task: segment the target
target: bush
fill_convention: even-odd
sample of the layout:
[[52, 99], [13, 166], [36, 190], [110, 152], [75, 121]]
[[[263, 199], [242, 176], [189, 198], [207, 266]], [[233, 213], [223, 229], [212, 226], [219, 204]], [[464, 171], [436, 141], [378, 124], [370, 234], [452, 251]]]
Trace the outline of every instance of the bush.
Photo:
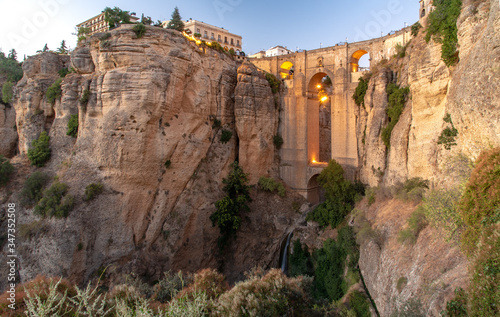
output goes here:
[[277, 150], [280, 150], [284, 142], [282, 136], [279, 134], [278, 134], [273, 137], [273, 143]]
[[49, 144], [50, 138], [44, 130], [40, 135], [38, 139], [34, 140], [32, 143], [32, 147], [28, 149], [27, 155], [32, 165], [39, 167], [42, 167], [50, 159], [51, 155], [51, 150]]
[[175, 298], [182, 289], [191, 282], [192, 278], [190, 275], [183, 275], [182, 272], [175, 273], [168, 271], [163, 273], [165, 274], [154, 287], [154, 292], [152, 296], [153, 299], [162, 303], [165, 303]]
[[213, 123], [212, 127], [213, 129], [220, 128], [222, 125], [220, 120], [219, 120], [215, 117], [213, 117]]
[[0, 155], [0, 187], [6, 185], [9, 181], [14, 171], [14, 168], [9, 161], [9, 160], [4, 157], [5, 156]]
[[458, 135], [458, 131], [454, 126], [452, 121], [451, 116], [448, 112], [445, 117], [443, 119], [445, 122], [450, 124], [452, 126], [447, 126], [442, 132], [438, 139], [438, 144], [443, 144], [446, 150], [450, 150], [452, 146], [457, 145], [455, 141], [456, 136]]
[[39, 215], [43, 217], [53, 217], [60, 218], [67, 217], [69, 213], [73, 207], [74, 201], [72, 195], [67, 195], [68, 189], [68, 185], [62, 183], [56, 182], [48, 189], [43, 193], [43, 197], [34, 208], [34, 213]]
[[282, 183], [276, 181], [272, 178], [260, 177], [258, 183], [261, 189], [266, 191], [273, 192], [276, 190], [278, 194], [280, 197], [284, 197], [286, 193], [286, 190]]
[[7, 81], [3, 84], [2, 89], [2, 102], [5, 104], [10, 104], [12, 100], [13, 96], [13, 88], [14, 84], [12, 82], [8, 81]]
[[231, 131], [223, 129], [222, 132], [220, 139], [220, 142], [224, 144], [228, 142], [231, 138], [233, 134]]
[[370, 78], [365, 78], [361, 77], [359, 81], [355, 91], [352, 97], [357, 105], [359, 106], [363, 106], [363, 108], [365, 108], [365, 104], [364, 100], [368, 87], [368, 85]]
[[409, 91], [410, 93], [409, 87], [401, 88], [393, 83], [389, 83], [386, 90], [388, 95], [388, 106], [386, 112], [389, 118], [389, 123], [386, 127], [382, 129], [382, 139], [387, 148], [390, 148], [390, 140], [393, 129], [397, 123], [401, 114], [402, 114]]
[[407, 201], [412, 201], [416, 203], [420, 202], [424, 196], [425, 192], [429, 187], [429, 181], [423, 179], [419, 177], [415, 177], [407, 180], [402, 184], [400, 183], [396, 184], [392, 189], [394, 196], [399, 199]]
[[396, 287], [399, 293], [401, 293], [401, 292], [406, 285], [408, 281], [409, 280], [405, 277], [400, 277], [397, 282], [397, 283]]
[[62, 69], [58, 71], [59, 76], [62, 78], [64, 78], [68, 73], [69, 75], [70, 71], [68, 68], [62, 68]]
[[422, 26], [418, 21], [412, 25], [411, 29], [411, 33], [413, 37], [416, 37], [418, 35], [419, 31], [422, 27]]
[[164, 165], [167, 169], [171, 167], [171, 160], [166, 160]]
[[54, 106], [56, 99], [60, 99], [62, 94], [61, 84], [62, 82], [62, 78], [58, 78], [47, 90], [46, 95], [47, 101]]
[[90, 91], [87, 89], [85, 89], [82, 94], [82, 96], [79, 101], [81, 105], [87, 105], [89, 100], [90, 95]]
[[461, 190], [458, 188], [448, 190], [433, 190], [427, 193], [423, 201], [422, 207], [424, 210], [425, 215], [431, 225], [436, 228], [441, 228], [445, 233], [445, 239], [448, 241], [452, 239], [458, 238], [459, 230], [463, 225], [458, 212], [458, 204], [461, 194]]
[[399, 43], [397, 43], [395, 47], [396, 52], [395, 57], [400, 58], [404, 58], [406, 55], [406, 51], [407, 47], [406, 45], [404, 46]]
[[269, 84], [271, 88], [273, 94], [275, 94], [279, 92], [280, 87], [281, 83], [274, 75], [270, 73], [266, 73], [265, 77]]
[[420, 231], [426, 227], [428, 223], [425, 216], [425, 211], [423, 207], [418, 207], [411, 215], [407, 222], [407, 227], [399, 232], [398, 239], [399, 243], [404, 243], [415, 244], [419, 235]]
[[309, 252], [307, 245], [302, 246], [300, 239], [296, 239], [293, 246], [293, 251], [289, 257], [289, 274], [291, 277], [302, 276], [306, 275], [309, 276], [314, 276], [314, 269], [311, 255]]
[[146, 28], [144, 24], [142, 23], [137, 23], [133, 28], [134, 33], [136, 34], [137, 38], [141, 38], [146, 32]]
[[356, 194], [356, 187], [352, 185], [349, 181], [344, 178], [342, 166], [334, 160], [330, 160], [328, 167], [324, 169], [318, 177], [318, 181], [321, 187], [325, 188], [326, 196], [326, 202], [319, 205], [313, 211], [307, 215], [306, 220], [313, 220], [317, 222], [322, 226], [330, 225], [334, 228], [341, 223], [345, 216], [352, 210]]
[[483, 231], [489, 226], [498, 224], [498, 215], [500, 207], [500, 148], [496, 148], [491, 150], [481, 153], [476, 162], [476, 166], [472, 173], [463, 195], [460, 200], [460, 215], [461, 219], [465, 225], [465, 231], [462, 237], [462, 245], [469, 256], [477, 250], [478, 243]]
[[215, 203], [216, 210], [210, 217], [213, 226], [217, 225], [219, 227], [220, 235], [218, 241], [219, 249], [223, 250], [228, 243], [230, 238], [234, 237], [241, 224], [241, 220], [240, 211], [249, 211], [249, 208], [246, 203], [251, 200], [249, 192], [248, 178], [236, 161], [230, 165], [232, 169], [227, 178], [222, 180], [225, 185], [223, 189], [227, 194], [223, 199], [219, 200]]
[[458, 47], [457, 24], [457, 20], [461, 12], [462, 2], [461, 0], [435, 0], [433, 4], [435, 8], [429, 15], [428, 19], [429, 23], [425, 38], [427, 42], [432, 38], [437, 42], [442, 44], [441, 55], [443, 60], [447, 66], [453, 66], [459, 61], [457, 47]]
[[92, 200], [102, 193], [104, 187], [103, 184], [99, 183], [92, 183], [88, 185], [87, 185], [85, 189], [85, 195], [83, 200], [85, 201], [89, 201]]
[[30, 206], [38, 202], [42, 197], [42, 189], [46, 184], [48, 180], [48, 176], [42, 173], [37, 171], [30, 175], [26, 180], [24, 184], [20, 194], [20, 199], [21, 205], [26, 206]]
[[371, 317], [370, 304], [370, 302], [367, 296], [359, 291], [355, 290], [350, 293], [348, 297], [348, 301], [349, 305], [354, 312], [356, 317]]
[[75, 115], [71, 115], [70, 119], [68, 122], [68, 124], [67, 135], [76, 138], [78, 134], [78, 129], [79, 123], [78, 118], [78, 114], [73, 114]]

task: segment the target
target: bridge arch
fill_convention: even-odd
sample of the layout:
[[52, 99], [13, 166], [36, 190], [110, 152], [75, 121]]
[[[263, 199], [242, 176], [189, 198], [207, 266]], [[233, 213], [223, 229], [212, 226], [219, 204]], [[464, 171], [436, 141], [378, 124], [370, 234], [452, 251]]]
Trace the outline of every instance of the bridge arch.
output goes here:
[[294, 64], [290, 61], [287, 60], [281, 64], [279, 68], [279, 72], [280, 78], [285, 79], [291, 79], [293, 75], [294, 69]]
[[[332, 150], [331, 115], [332, 103], [331, 101], [333, 92], [332, 89], [333, 74], [328, 70], [323, 69], [311, 74], [307, 82], [307, 135], [308, 163], [313, 164], [327, 162], [332, 158]], [[326, 77], [330, 77], [330, 83], [327, 85], [324, 81]]]
[[356, 72], [360, 71], [359, 66], [360, 68], [359, 63], [360, 59], [367, 54], [369, 54], [368, 51], [367, 51], [363, 49], [360, 49], [356, 51], [351, 55], [351, 72], [355, 73]]
[[325, 201], [325, 194], [324, 190], [319, 184], [318, 180], [319, 174], [315, 174], [309, 179], [307, 187], [307, 198], [308, 202], [312, 205], [315, 205]]

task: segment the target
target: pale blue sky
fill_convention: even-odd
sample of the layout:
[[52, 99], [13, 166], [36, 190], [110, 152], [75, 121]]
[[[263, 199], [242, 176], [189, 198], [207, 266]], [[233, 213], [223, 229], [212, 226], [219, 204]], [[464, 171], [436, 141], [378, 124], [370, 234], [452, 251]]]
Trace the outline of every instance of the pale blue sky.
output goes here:
[[107, 6], [118, 6], [124, 10], [136, 12], [139, 17], [143, 13], [155, 20], [168, 20], [175, 6], [179, 7], [181, 15], [184, 20], [191, 18], [228, 29], [230, 32], [243, 35], [243, 50], [248, 54], [277, 45], [282, 45], [292, 49], [314, 49], [333, 45], [346, 39], [350, 42], [373, 38], [404, 27], [405, 22], [410, 25], [418, 20], [419, 0], [359, 0], [355, 2], [331, 0], [287, 1], [235, 0], [162, 0], [123, 1], [95, 0], [0, 0], [0, 10], [3, 14], [0, 23], [0, 47], [6, 54], [12, 47], [18, 51], [19, 59], [25, 54], [32, 55], [47, 43], [50, 49], [56, 49], [64, 38], [70, 47], [76, 46], [76, 36], [72, 35], [75, 25], [99, 13]]

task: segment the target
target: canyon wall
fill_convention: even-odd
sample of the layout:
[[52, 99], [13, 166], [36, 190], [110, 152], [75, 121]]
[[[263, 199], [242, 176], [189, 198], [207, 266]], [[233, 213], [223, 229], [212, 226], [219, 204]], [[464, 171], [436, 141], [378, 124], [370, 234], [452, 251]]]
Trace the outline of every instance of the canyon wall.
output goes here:
[[[76, 282], [87, 281], [105, 266], [110, 274], [132, 272], [154, 280], [168, 269], [190, 271], [211, 267], [223, 268], [217, 250], [218, 229], [213, 227], [209, 217], [215, 210], [214, 202], [223, 197], [222, 179], [228, 175], [231, 164], [238, 156], [253, 185], [260, 176], [274, 176], [275, 156], [273, 138], [278, 128], [278, 112], [273, 95], [264, 75], [251, 64], [242, 64], [229, 56], [206, 47], [198, 47], [176, 31], [148, 27], [145, 36], [138, 38], [128, 25], [105, 34], [95, 35], [78, 46], [70, 57], [53, 53], [43, 53], [28, 59], [23, 65], [24, 76], [17, 86], [14, 101], [20, 154], [15, 165], [32, 172], [39, 169], [28, 167], [27, 150], [43, 130], [49, 132], [52, 158], [41, 171], [69, 185], [71, 195], [75, 196], [75, 207], [65, 219], [41, 219], [29, 208], [19, 208], [19, 227], [30, 228], [19, 244], [21, 281], [27, 281], [39, 274], [68, 276]], [[270, 267], [278, 251], [287, 223], [276, 210], [288, 215], [287, 220], [295, 217], [290, 204], [296, 197], [290, 193], [288, 197], [258, 208], [242, 222], [252, 228], [251, 234], [260, 234], [265, 240], [248, 239], [243, 231], [235, 240], [243, 239], [244, 244], [235, 243], [234, 256], [224, 264], [223, 271], [235, 277], [257, 265]], [[62, 96], [52, 106], [44, 96], [47, 89], [59, 76], [57, 72], [63, 68], [75, 69], [61, 81]], [[90, 202], [83, 201], [85, 187], [91, 183], [103, 183], [105, 192]], [[79, 125], [77, 139], [66, 135], [68, 121], [73, 114], [78, 114]], [[220, 141], [223, 130], [232, 131], [232, 136], [226, 144]], [[246, 258], [244, 250], [252, 250], [256, 257]], [[79, 101], [87, 90], [89, 101]], [[19, 195], [15, 194], [8, 199], [19, 202]], [[4, 126], [13, 130], [14, 123], [8, 123]], [[258, 218], [255, 226], [248, 222]]]

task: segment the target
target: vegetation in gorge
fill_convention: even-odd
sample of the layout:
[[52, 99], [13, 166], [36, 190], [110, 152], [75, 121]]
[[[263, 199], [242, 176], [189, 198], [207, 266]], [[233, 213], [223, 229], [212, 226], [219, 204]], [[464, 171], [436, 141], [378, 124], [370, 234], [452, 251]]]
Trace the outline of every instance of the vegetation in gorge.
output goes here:
[[73, 114], [75, 115], [71, 115], [69, 120], [68, 123], [67, 135], [76, 138], [78, 134], [78, 125], [79, 123], [78, 118], [78, 114]]
[[306, 220], [312, 220], [317, 222], [322, 226], [326, 226], [330, 225], [334, 228], [341, 223], [344, 218], [353, 208], [356, 196], [357, 195], [364, 195], [364, 187], [360, 184], [353, 184], [343, 177], [344, 172], [342, 166], [334, 160], [331, 160], [326, 168], [322, 171], [318, 177], [318, 181], [321, 187], [325, 189], [326, 197], [326, 201], [318, 206], [311, 212], [307, 215]]
[[14, 168], [8, 159], [1, 155], [0, 156], [0, 187], [6, 185], [9, 181], [14, 171]]
[[459, 61], [457, 46], [458, 48], [457, 24], [457, 20], [461, 12], [462, 2], [461, 0], [434, 0], [433, 4], [435, 9], [429, 14], [428, 21], [428, 25], [425, 38], [427, 42], [431, 40], [431, 38], [438, 43], [442, 43], [441, 54], [443, 60], [447, 66], [453, 66]]
[[51, 104], [54, 105], [57, 99], [60, 99], [62, 95], [61, 82], [62, 84], [62, 78], [58, 78], [52, 85], [48, 87], [46, 94], [47, 101]]
[[31, 148], [28, 149], [27, 154], [31, 164], [38, 167], [42, 167], [49, 160], [51, 156], [51, 151], [49, 143], [50, 138], [44, 130], [40, 135], [38, 139], [33, 140]]
[[276, 179], [264, 177], [260, 177], [258, 183], [259, 186], [262, 190], [270, 192], [275, 192], [275, 190], [280, 197], [284, 197], [286, 193], [286, 190], [284, 186], [281, 182], [274, 180]]
[[67, 217], [69, 213], [72, 209], [74, 204], [74, 200], [73, 196], [69, 195], [68, 192], [69, 186], [65, 184], [56, 181], [52, 186], [43, 192], [43, 196], [37, 204], [34, 209], [34, 213], [43, 217], [51, 217], [62, 218]]
[[389, 118], [389, 122], [387, 126], [382, 129], [382, 139], [387, 148], [390, 148], [390, 140], [393, 129], [397, 123], [403, 111], [407, 97], [410, 91], [409, 87], [400, 88], [399, 86], [393, 83], [389, 83], [386, 89], [388, 96], [388, 106], [386, 112]]
[[443, 144], [446, 150], [450, 150], [452, 146], [457, 145], [455, 141], [456, 136], [458, 135], [458, 131], [454, 126], [452, 121], [451, 116], [448, 112], [443, 119], [444, 122], [449, 124], [448, 125], [442, 132], [438, 139], [438, 144]]
[[279, 92], [280, 87], [281, 83], [274, 75], [270, 73], [266, 73], [265, 77], [269, 84], [271, 88], [273, 94], [275, 94]]
[[363, 106], [364, 109], [365, 105], [364, 99], [368, 88], [368, 84], [370, 79], [369, 75], [365, 77], [361, 77], [353, 95], [353, 98], [355, 102], [358, 106]]
[[244, 211], [249, 211], [249, 208], [247, 204], [251, 199], [249, 193], [248, 178], [239, 165], [237, 161], [236, 161], [231, 164], [231, 171], [227, 178], [222, 180], [225, 185], [223, 189], [226, 195], [223, 199], [219, 200], [215, 203], [216, 211], [210, 217], [213, 226], [217, 225], [219, 227], [220, 235], [218, 239], [218, 245], [220, 250], [223, 250], [225, 247], [235, 235], [241, 224], [241, 218], [240, 213]]

